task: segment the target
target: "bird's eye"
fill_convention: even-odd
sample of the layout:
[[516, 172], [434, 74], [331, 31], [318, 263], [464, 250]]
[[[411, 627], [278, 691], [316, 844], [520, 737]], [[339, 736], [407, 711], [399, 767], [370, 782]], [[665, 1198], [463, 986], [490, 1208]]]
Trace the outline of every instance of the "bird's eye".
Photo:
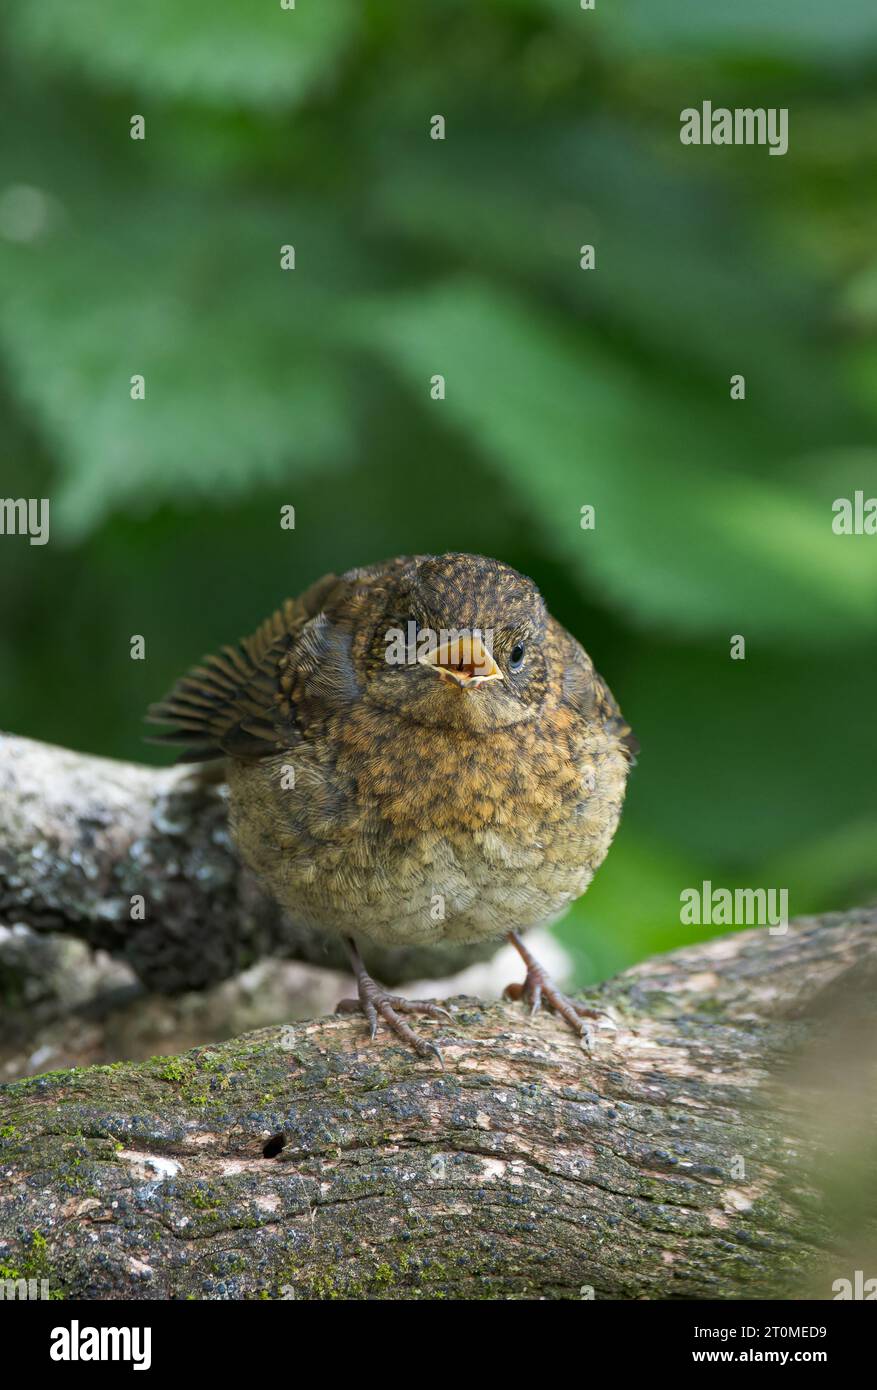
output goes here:
[[519, 642], [512, 648], [509, 659], [509, 669], [513, 672], [520, 670], [523, 664], [525, 653], [525, 647], [523, 642]]

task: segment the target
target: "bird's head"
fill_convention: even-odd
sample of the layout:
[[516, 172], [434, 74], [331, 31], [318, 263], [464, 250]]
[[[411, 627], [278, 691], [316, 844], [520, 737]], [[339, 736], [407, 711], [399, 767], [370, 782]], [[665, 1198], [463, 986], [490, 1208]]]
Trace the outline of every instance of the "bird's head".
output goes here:
[[368, 701], [416, 724], [477, 730], [503, 727], [536, 717], [546, 696], [548, 668], [545, 646], [548, 616], [537, 586], [509, 566], [481, 556], [453, 553], [444, 555], [412, 558], [390, 572], [371, 596], [368, 633], [361, 638], [359, 657]]

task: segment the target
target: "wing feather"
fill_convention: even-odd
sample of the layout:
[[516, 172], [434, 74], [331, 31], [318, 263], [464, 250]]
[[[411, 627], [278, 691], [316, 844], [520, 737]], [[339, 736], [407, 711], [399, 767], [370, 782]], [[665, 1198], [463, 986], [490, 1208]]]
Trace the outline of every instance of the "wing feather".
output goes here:
[[183, 750], [176, 761], [200, 761], [227, 755], [254, 762], [288, 746], [295, 718], [288, 699], [292, 683], [291, 655], [308, 623], [316, 616], [340, 581], [333, 573], [314, 584], [297, 600], [288, 599], [248, 637], [209, 656], [183, 676], [164, 699], [151, 706], [146, 717], [149, 723], [174, 725], [170, 731], [151, 737], [148, 741]]

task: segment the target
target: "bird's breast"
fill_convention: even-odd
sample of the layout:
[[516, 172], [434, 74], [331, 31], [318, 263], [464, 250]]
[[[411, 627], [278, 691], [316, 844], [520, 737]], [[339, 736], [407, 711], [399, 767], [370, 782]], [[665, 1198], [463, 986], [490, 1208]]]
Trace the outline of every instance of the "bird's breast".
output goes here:
[[[613, 740], [562, 710], [549, 718], [477, 735], [387, 721], [367, 711], [348, 716], [322, 738], [258, 770], [239, 771], [232, 786], [233, 831], [246, 860], [290, 912], [321, 926], [350, 931], [388, 944], [449, 939], [474, 941], [547, 920], [583, 892], [612, 840], [623, 798], [626, 764]], [[280, 794], [284, 766], [295, 783]]]

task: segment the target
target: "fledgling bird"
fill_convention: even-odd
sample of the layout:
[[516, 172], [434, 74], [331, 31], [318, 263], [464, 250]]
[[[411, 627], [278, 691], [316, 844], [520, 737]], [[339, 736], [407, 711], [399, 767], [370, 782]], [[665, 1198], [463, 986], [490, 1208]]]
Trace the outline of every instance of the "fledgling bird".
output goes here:
[[467, 554], [399, 558], [320, 579], [296, 600], [289, 600], [250, 637], [195, 666], [149, 714], [150, 721], [177, 726], [157, 740], [183, 747], [182, 762], [227, 756], [231, 834], [244, 862], [294, 919], [344, 937], [357, 983], [358, 1002], [375, 1037], [379, 1019], [422, 1056], [441, 1051], [410, 1028], [403, 1014], [449, 1015], [432, 1002], [408, 1001], [383, 989], [364, 968], [358, 943], [406, 944], [508, 937], [526, 962], [526, 980], [506, 992], [538, 1008], [544, 1001], [586, 1040], [588, 1011], [561, 993], [531, 955], [518, 933], [550, 920], [584, 891], [607, 852], [618, 823], [636, 742], [608, 688], [577, 641], [551, 617], [535, 584], [501, 561]]

